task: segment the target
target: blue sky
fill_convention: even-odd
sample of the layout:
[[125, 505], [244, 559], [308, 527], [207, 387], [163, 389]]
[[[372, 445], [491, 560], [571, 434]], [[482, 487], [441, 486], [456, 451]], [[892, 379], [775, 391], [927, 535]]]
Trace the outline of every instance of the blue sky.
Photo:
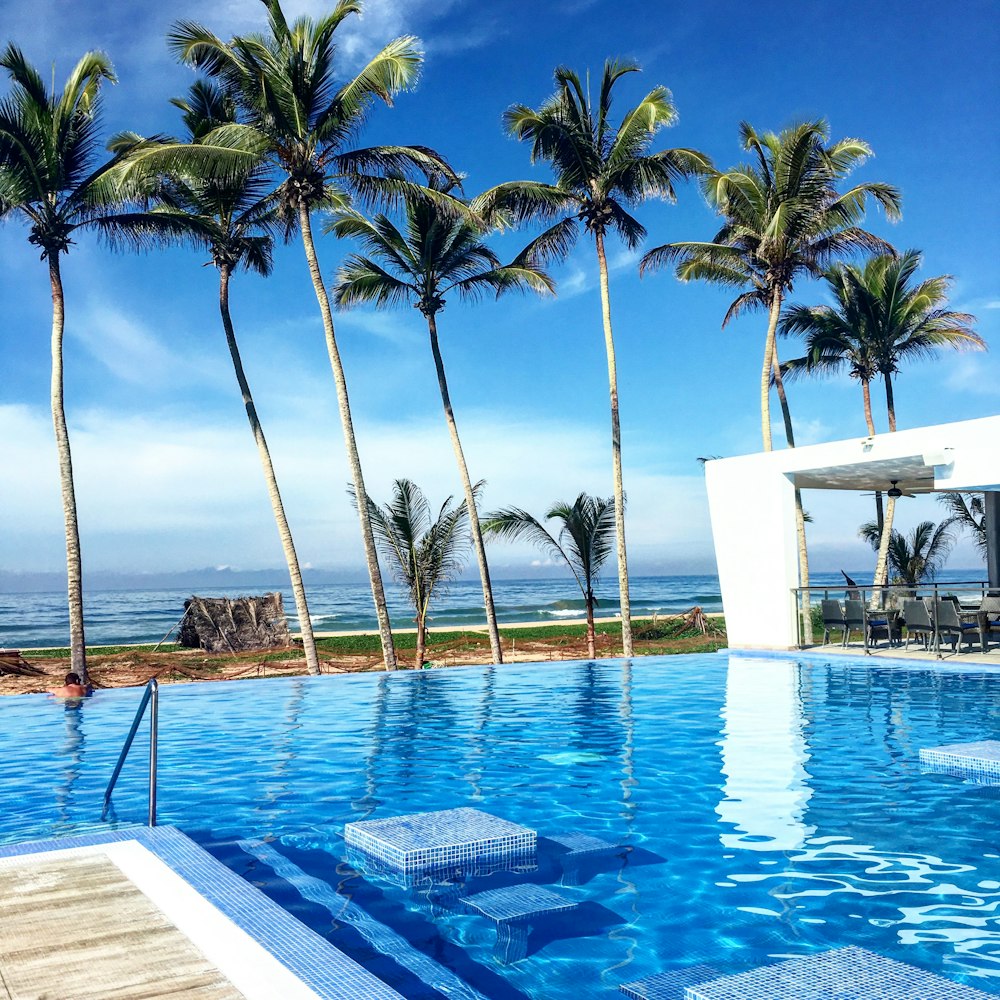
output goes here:
[[[855, 176], [897, 184], [903, 195], [904, 220], [892, 227], [873, 211], [868, 226], [898, 246], [924, 251], [923, 275], [954, 274], [953, 307], [977, 314], [980, 334], [995, 345], [1000, 317], [998, 272], [998, 21], [993, 0], [968, 0], [957, 7], [917, 0], [749, 4], [567, 0], [537, 4], [459, 0], [378, 0], [344, 32], [340, 53], [345, 75], [399, 33], [419, 34], [427, 56], [418, 88], [374, 115], [365, 139], [433, 145], [466, 175], [469, 195], [505, 179], [550, 177], [501, 131], [500, 114], [513, 101], [537, 106], [552, 90], [552, 69], [560, 63], [598, 75], [606, 56], [631, 57], [645, 70], [619, 84], [619, 108], [634, 103], [656, 83], [670, 87], [680, 116], [659, 144], [701, 148], [722, 168], [740, 162], [737, 123], [775, 130], [803, 118], [827, 117], [834, 137], [861, 136], [877, 154]], [[72, 438], [85, 568], [137, 572], [223, 565], [249, 569], [282, 565], [280, 548], [218, 319], [216, 273], [201, 254], [180, 249], [143, 257], [114, 256], [84, 236], [63, 263], [67, 302], [66, 403]], [[751, 314], [720, 331], [728, 293], [677, 282], [667, 271], [639, 280], [636, 254], [611, 246], [613, 316], [618, 346], [630, 555], [635, 572], [694, 572], [714, 569], [699, 455], [739, 455], [759, 449], [758, 383], [765, 317]], [[539, 513], [554, 499], [611, 492], [606, 369], [593, 245], [582, 239], [571, 259], [556, 269], [557, 299], [515, 298], [469, 306], [450, 301], [438, 324], [456, 412], [473, 478], [487, 479], [486, 507], [515, 504]], [[328, 361], [300, 244], [279, 249], [273, 278], [238, 277], [231, 291], [237, 332], [303, 564], [358, 570], [361, 554]], [[0, 343], [0, 468], [4, 469], [0, 570], [57, 572], [64, 564], [62, 525], [48, 401], [50, 301], [46, 271], [19, 222], [0, 227], [0, 293], [6, 321]], [[166, 101], [185, 92], [194, 75], [173, 63], [162, 39], [174, 18], [199, 18], [223, 37], [263, 25], [263, 7], [252, 0], [207, 4], [133, 2], [126, 7], [4, 0], [2, 28], [58, 86], [83, 50], [103, 48], [113, 59], [121, 83], [106, 90], [106, 130], [178, 131], [177, 114]], [[459, 491], [422, 319], [415, 310], [341, 313], [337, 323], [369, 493], [382, 501], [396, 477], [413, 478], [434, 501]], [[909, 367], [898, 378], [896, 398], [900, 427], [994, 414], [1000, 403], [1000, 357], [956, 354]], [[871, 501], [840, 494], [806, 494], [814, 566], [864, 568], [874, 560], [854, 535]], [[846, 377], [792, 387], [790, 398], [801, 444], [864, 434], [859, 388]], [[681, 186], [677, 204], [649, 203], [636, 212], [651, 234], [646, 245], [711, 236], [716, 224], [695, 186]], [[545, 571], [534, 552], [503, 546], [492, 549], [495, 573], [521, 575]], [[939, 514], [933, 501], [900, 504], [901, 527]], [[349, 246], [325, 238], [318, 251], [328, 280]], [[286, 3], [288, 14], [323, 12], [322, 2]], [[819, 302], [822, 290], [802, 283], [794, 299]], [[950, 565], [974, 565], [970, 548], [960, 545]], [[497, 242], [500, 254], [513, 253], [522, 234]]]

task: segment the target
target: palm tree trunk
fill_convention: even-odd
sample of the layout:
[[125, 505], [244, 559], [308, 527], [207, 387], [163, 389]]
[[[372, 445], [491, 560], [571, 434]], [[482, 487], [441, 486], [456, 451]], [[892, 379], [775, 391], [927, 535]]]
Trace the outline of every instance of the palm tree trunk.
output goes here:
[[82, 590], [82, 562], [69, 436], [65, 416], [63, 370], [64, 296], [57, 251], [49, 251], [48, 256], [53, 313], [51, 339], [51, 352], [52, 364], [50, 390], [51, 406], [57, 449], [66, 543], [68, 604], [70, 633], [70, 666], [72, 671], [78, 674], [83, 685], [87, 686], [89, 682], [87, 671]]
[[503, 661], [488, 564], [471, 480], [466, 463], [455, 420], [438, 339], [435, 316], [430, 313], [427, 317], [431, 345], [441, 396], [453, 449], [459, 469], [468, 510], [469, 524], [480, 575], [493, 662], [500, 665]]
[[414, 668], [418, 670], [422, 668], [424, 660], [426, 647], [426, 614], [420, 614], [417, 620], [416, 649], [414, 664]]
[[585, 597], [587, 621], [586, 635], [588, 651], [588, 657], [591, 659], [596, 659], [596, 643], [594, 619], [594, 596], [592, 591], [589, 589]]
[[385, 668], [394, 671], [397, 666], [392, 634], [375, 544], [368, 512], [368, 497], [364, 484], [361, 465], [352, 423], [346, 380], [336, 340], [329, 298], [321, 276], [311, 229], [311, 221], [308, 207], [304, 201], [299, 203], [299, 219], [304, 250], [323, 322], [325, 337], [336, 389], [346, 449], [350, 466], [361, 525], [366, 560], [377, 617]]
[[862, 381], [862, 385], [864, 412], [867, 429], [870, 436], [874, 436], [876, 432], [873, 419], [871, 399], [870, 384], [868, 381]]
[[620, 424], [615, 349], [613, 339], [610, 306], [608, 271], [602, 232], [598, 229], [595, 236], [599, 267], [603, 323], [607, 355], [611, 411], [614, 497], [622, 631], [623, 655], [630, 658], [633, 654], [633, 646], [624, 516], [625, 502], [622, 472]]
[[889, 432], [896, 432], [896, 421], [894, 405], [894, 397], [891, 378], [891, 374], [887, 372], [884, 375], [886, 394]]
[[[804, 513], [800, 488], [796, 487], [794, 492], [799, 573], [799, 584], [801, 588], [809, 588], [809, 566]], [[775, 340], [772, 346], [772, 368], [774, 381], [780, 403], [787, 443], [790, 448], [795, 448], [793, 427], [780, 369]], [[812, 645], [813, 636], [810, 595], [808, 589], [800, 591], [799, 606], [802, 640], [804, 645]]]
[[293, 540], [284, 510], [265, 436], [259, 421], [239, 352], [229, 309], [229, 285], [231, 269], [223, 265], [219, 268], [220, 280], [219, 304], [222, 321], [235, 372], [248, 418], [257, 447], [291, 583], [308, 672], [315, 675], [320, 673], [316, 646], [300, 568]]
[[[776, 357], [776, 332], [780, 314], [782, 298], [780, 289], [776, 289], [773, 293], [769, 314], [769, 319], [765, 345], [764, 360], [761, 378], [761, 413], [763, 448], [766, 452], [772, 451], [772, 440], [770, 420], [770, 404], [769, 400], [772, 371]], [[780, 372], [776, 373], [776, 384], [780, 376]]]

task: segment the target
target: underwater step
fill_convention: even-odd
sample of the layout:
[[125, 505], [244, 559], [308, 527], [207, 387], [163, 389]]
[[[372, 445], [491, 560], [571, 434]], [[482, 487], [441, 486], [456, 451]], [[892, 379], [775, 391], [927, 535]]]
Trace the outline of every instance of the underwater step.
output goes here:
[[631, 1000], [686, 1000], [686, 989], [691, 986], [719, 978], [719, 972], [711, 967], [701, 965], [683, 969], [671, 970], [618, 986], [620, 991]]
[[427, 986], [445, 996], [462, 1000], [489, 1000], [483, 995], [454, 973], [412, 946], [402, 935], [375, 919], [366, 911], [348, 898], [339, 894], [329, 883], [308, 874], [269, 844], [259, 840], [241, 840], [236, 843], [247, 854], [267, 865], [305, 899], [326, 909], [332, 918], [353, 928], [378, 952], [387, 956]]
[[528, 883], [508, 887], [484, 891], [471, 896], [463, 897], [462, 901], [466, 906], [495, 923], [497, 928], [497, 940], [494, 955], [502, 964], [510, 964], [524, 958], [527, 953], [527, 940], [531, 924], [547, 915], [572, 911], [579, 906], [576, 902], [535, 884]]

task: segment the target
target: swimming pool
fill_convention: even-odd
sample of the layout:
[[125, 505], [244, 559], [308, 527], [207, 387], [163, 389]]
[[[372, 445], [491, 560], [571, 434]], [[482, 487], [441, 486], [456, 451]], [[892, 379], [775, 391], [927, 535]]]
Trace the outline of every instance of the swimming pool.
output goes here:
[[[918, 749], [1000, 736], [997, 675], [717, 655], [564, 663], [172, 686], [161, 689], [159, 821], [174, 824], [297, 916], [414, 1000], [443, 995], [420, 986], [420, 955], [429, 956], [455, 976], [451, 994], [496, 998], [611, 997], [619, 984], [658, 972], [704, 965], [721, 975], [853, 943], [1000, 996], [1000, 788], [921, 771]], [[98, 828], [101, 795], [139, 698], [136, 691], [103, 692], [76, 710], [35, 695], [0, 700], [0, 843]], [[537, 869], [475, 878], [465, 885], [405, 887], [348, 866], [341, 834], [345, 822], [468, 805], [537, 829], [542, 839], [580, 832], [630, 849], [584, 862], [567, 877], [552, 841], [541, 840]], [[503, 965], [494, 957], [495, 927], [456, 903], [454, 897], [528, 880], [582, 904], [572, 917], [551, 917], [532, 930], [524, 959]], [[115, 796], [119, 822], [142, 822], [145, 806], [143, 748], [138, 741]]]

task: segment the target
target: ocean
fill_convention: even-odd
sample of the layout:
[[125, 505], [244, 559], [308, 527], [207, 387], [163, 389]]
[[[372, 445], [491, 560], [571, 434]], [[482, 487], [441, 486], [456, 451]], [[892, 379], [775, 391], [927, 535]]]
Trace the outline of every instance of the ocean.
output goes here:
[[[179, 589], [143, 590], [93, 590], [85, 593], [85, 624], [87, 645], [154, 643], [173, 635], [191, 591]], [[39, 648], [68, 645], [69, 631], [65, 592], [0, 594], [0, 648]], [[551, 623], [584, 619], [584, 602], [572, 577], [550, 579], [493, 581], [497, 621]], [[723, 610], [716, 575], [636, 576], [629, 582], [633, 617], [678, 614], [698, 605], [708, 613]], [[373, 630], [376, 624], [369, 586], [359, 583], [311, 585], [306, 592], [315, 631]], [[430, 625], [461, 627], [485, 624], [480, 584], [476, 579], [451, 582], [437, 593], [432, 609]], [[404, 590], [386, 580], [386, 589], [391, 619], [395, 627], [412, 627], [414, 623]], [[599, 618], [619, 614], [617, 580], [610, 573], [597, 589]], [[271, 586], [253, 587], [254, 594], [276, 589], [283, 593], [285, 610], [293, 631], [298, 627], [289, 583], [276, 578]], [[843, 588], [843, 577], [838, 573], [815, 573], [813, 584]], [[239, 596], [250, 591], [198, 589], [198, 597]]]

